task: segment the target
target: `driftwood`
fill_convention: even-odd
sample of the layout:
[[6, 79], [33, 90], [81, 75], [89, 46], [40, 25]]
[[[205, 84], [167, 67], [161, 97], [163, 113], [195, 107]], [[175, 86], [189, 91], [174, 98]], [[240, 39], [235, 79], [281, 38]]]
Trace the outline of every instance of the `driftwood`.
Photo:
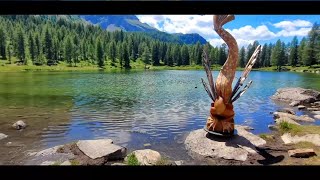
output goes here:
[[233, 134], [234, 130], [234, 118], [235, 114], [233, 108], [233, 103], [238, 99], [245, 93], [252, 83], [250, 80], [247, 85], [241, 90], [240, 89], [243, 85], [254, 65], [261, 50], [261, 45], [258, 46], [249, 60], [241, 76], [238, 80], [236, 84], [232, 90], [232, 84], [235, 74], [237, 65], [238, 57], [238, 46], [236, 41], [232, 35], [221, 27], [225, 24], [235, 19], [234, 15], [216, 15], [213, 17], [214, 23], [214, 29], [220, 37], [224, 40], [227, 45], [229, 50], [228, 57], [226, 61], [222, 67], [215, 83], [214, 82], [211, 69], [211, 61], [208, 57], [207, 49], [204, 49], [203, 54], [203, 64], [208, 80], [209, 87], [202, 78], [202, 82], [206, 91], [213, 102], [211, 103], [210, 116], [207, 120], [206, 126], [207, 130], [223, 134]]

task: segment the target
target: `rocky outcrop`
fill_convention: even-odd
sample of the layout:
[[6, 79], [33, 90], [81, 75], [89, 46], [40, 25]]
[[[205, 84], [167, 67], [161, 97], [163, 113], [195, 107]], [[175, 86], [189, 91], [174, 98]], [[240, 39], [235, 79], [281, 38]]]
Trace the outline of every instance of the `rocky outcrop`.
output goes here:
[[290, 157], [304, 158], [313, 157], [311, 156], [316, 156], [316, 154], [314, 150], [312, 149], [295, 149], [293, 150], [289, 150], [288, 153]]
[[309, 142], [315, 144], [316, 146], [320, 146], [320, 135], [318, 134], [306, 134], [308, 135], [299, 136], [297, 135], [293, 136], [289, 133], [285, 133], [285, 134], [281, 136], [282, 141], [286, 144], [292, 144], [290, 143], [296, 144], [300, 142]]
[[186, 137], [185, 144], [186, 148], [191, 156], [195, 158], [207, 158], [205, 157], [220, 158], [231, 160], [246, 161], [249, 153], [256, 154], [257, 152], [255, 147], [261, 146], [266, 144], [266, 141], [259, 137], [245, 130], [245, 128], [241, 126], [236, 126], [236, 131], [237, 129], [238, 134], [232, 137], [228, 138], [213, 136], [209, 134], [204, 130], [200, 129], [193, 131]]
[[295, 105], [309, 103], [311, 103], [320, 100], [320, 92], [310, 89], [305, 89], [297, 87], [295, 88], [282, 88], [278, 89], [276, 93], [272, 96], [272, 99], [282, 101], [293, 103], [291, 102], [299, 102], [297, 103], [299, 104], [295, 103]]
[[13, 128], [18, 130], [23, 129], [25, 129], [27, 125], [26, 124], [26, 123], [21, 120], [20, 120], [16, 122], [12, 125]]
[[277, 112], [282, 112], [290, 114], [295, 115], [295, 113], [293, 109], [288, 108], [284, 108], [282, 109], [278, 109]]
[[8, 135], [1, 133], [0, 134], [0, 140], [4, 139], [8, 137]]
[[95, 159], [103, 157], [108, 159], [110, 160], [123, 159], [126, 155], [126, 148], [113, 144], [113, 141], [110, 139], [101, 139], [97, 140], [81, 140], [76, 143], [79, 149], [86, 155], [92, 159]]
[[300, 124], [290, 118], [286, 118], [280, 117], [282, 118], [278, 118], [275, 120], [277, 124], [279, 124], [283, 122], [286, 122], [291, 124], [300, 125]]
[[287, 119], [287, 118], [291, 119], [295, 121], [313, 122], [314, 122], [316, 121], [312, 118], [304, 115], [300, 116], [298, 116], [286, 113], [280, 112], [275, 112], [273, 113], [274, 117], [274, 118], [278, 119], [279, 118]]
[[159, 152], [149, 149], [145, 149], [141, 150], [137, 150], [132, 152], [132, 154], [134, 154], [138, 161], [140, 165], [156, 165], [161, 159], [161, 154]]

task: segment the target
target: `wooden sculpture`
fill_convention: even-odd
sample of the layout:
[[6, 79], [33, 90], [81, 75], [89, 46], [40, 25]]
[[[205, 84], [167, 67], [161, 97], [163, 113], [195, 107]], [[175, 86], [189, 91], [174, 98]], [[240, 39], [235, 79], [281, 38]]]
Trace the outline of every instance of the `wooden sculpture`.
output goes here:
[[202, 82], [209, 96], [212, 100], [210, 112], [210, 117], [208, 117], [205, 129], [210, 132], [221, 135], [234, 135], [234, 119], [235, 113], [233, 109], [233, 102], [243, 95], [246, 90], [250, 87], [252, 81], [249, 81], [247, 85], [240, 91], [238, 91], [243, 84], [257, 59], [258, 55], [261, 50], [260, 44], [256, 49], [252, 56], [249, 60], [241, 76], [238, 80], [236, 84], [232, 90], [232, 83], [235, 76], [236, 69], [238, 60], [238, 46], [236, 41], [234, 37], [228, 32], [222, 28], [223, 25], [235, 19], [234, 15], [214, 15], [213, 18], [214, 25], [214, 29], [220, 37], [224, 40], [228, 47], [228, 57], [226, 61], [222, 67], [217, 78], [216, 83], [214, 83], [212, 74], [211, 69], [211, 60], [209, 60], [207, 51], [208, 50], [204, 49], [203, 54], [203, 64], [207, 75], [209, 86], [209, 88], [202, 78]]

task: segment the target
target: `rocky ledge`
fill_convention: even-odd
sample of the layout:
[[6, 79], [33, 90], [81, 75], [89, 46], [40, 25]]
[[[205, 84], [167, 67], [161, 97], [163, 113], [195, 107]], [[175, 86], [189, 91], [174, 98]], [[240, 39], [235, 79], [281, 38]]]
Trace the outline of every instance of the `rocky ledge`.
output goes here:
[[215, 136], [211, 135], [204, 130], [200, 129], [193, 131], [186, 137], [185, 144], [186, 148], [191, 156], [196, 159], [215, 158], [222, 158], [228, 160], [246, 161], [249, 154], [257, 154], [256, 147], [262, 146], [266, 144], [265, 140], [247, 131], [244, 126], [236, 126], [237, 134], [231, 138], [227, 138]]

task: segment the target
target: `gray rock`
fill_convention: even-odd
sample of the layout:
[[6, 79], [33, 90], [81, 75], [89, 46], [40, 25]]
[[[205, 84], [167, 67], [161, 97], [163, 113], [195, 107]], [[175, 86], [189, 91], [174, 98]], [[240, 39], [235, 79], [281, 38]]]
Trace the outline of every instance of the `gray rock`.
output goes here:
[[185, 144], [186, 148], [191, 156], [195, 158], [204, 158], [208, 157], [221, 158], [232, 160], [245, 161], [249, 153], [256, 154], [257, 152], [255, 147], [265, 145], [266, 141], [259, 137], [245, 130], [245, 128], [241, 126], [236, 126], [238, 134], [230, 138], [225, 138], [213, 136], [208, 136], [207, 138], [208, 133], [202, 129], [200, 129], [193, 131], [186, 137]]
[[152, 145], [150, 143], [146, 143], [145, 145], [144, 143], [144, 147], [150, 147]]
[[290, 133], [285, 133], [285, 134], [281, 136], [282, 141], [286, 144], [292, 144], [290, 143], [296, 144], [300, 142], [309, 142], [315, 144], [316, 146], [320, 146], [320, 135], [318, 134], [309, 134], [301, 136], [296, 136], [298, 135], [293, 136], [292, 137]]
[[317, 101], [313, 103], [316, 105], [320, 105], [320, 101]]
[[299, 105], [298, 108], [299, 110], [307, 108], [305, 106], [301, 105]]
[[56, 163], [53, 161], [45, 161], [43, 162], [39, 165], [49, 166], [50, 165], [54, 165]]
[[314, 118], [318, 120], [320, 120], [320, 115], [315, 115]]
[[277, 112], [281, 112], [288, 113], [294, 115], [295, 115], [295, 113], [293, 109], [288, 108], [285, 108], [277, 110]]
[[137, 150], [132, 152], [135, 156], [140, 164], [141, 165], [156, 165], [157, 162], [161, 160], [161, 154], [159, 152], [149, 149], [145, 149], [141, 150]]
[[8, 137], [8, 135], [1, 133], [0, 134], [0, 140], [4, 139]]
[[296, 101], [297, 101], [301, 104], [306, 103], [310, 103], [320, 100], [320, 92], [310, 89], [305, 89], [298, 87], [294, 88], [282, 88], [278, 89], [276, 93], [272, 96], [272, 99], [289, 102]]
[[26, 126], [26, 123], [21, 120], [20, 120], [16, 122], [11, 126], [14, 128], [18, 130], [26, 128], [27, 124]]
[[293, 101], [288, 105], [294, 107], [299, 105], [301, 103], [298, 101]]
[[122, 163], [115, 163], [111, 164], [111, 166], [126, 166], [126, 164]]
[[275, 125], [268, 125], [268, 128], [272, 130], [278, 130], [278, 127]]
[[33, 152], [28, 154], [30, 156], [46, 156], [51, 155], [57, 153], [57, 150], [64, 145], [59, 145], [54, 147], [46, 149], [45, 149], [41, 151], [37, 152]]
[[179, 166], [183, 165], [184, 162], [181, 160], [179, 161], [174, 161], [175, 165]]
[[300, 124], [290, 118], [286, 117], [288, 118], [280, 117], [282, 118], [279, 118], [275, 120], [277, 124], [279, 124], [283, 122], [286, 122], [291, 124], [300, 125]]
[[319, 108], [311, 107], [312, 108], [307, 108], [308, 111], [319, 111], [320, 109]]
[[316, 121], [312, 118], [307, 116], [298, 116], [286, 113], [280, 112], [274, 112], [273, 114], [276, 119], [278, 118], [282, 118], [285, 119], [289, 118], [295, 121], [313, 122], [314, 122]]
[[311, 113], [313, 114], [320, 115], [320, 111], [312, 111]]
[[113, 144], [112, 145], [113, 141], [110, 139], [100, 139], [96, 140], [81, 140], [77, 142], [77, 145], [80, 150], [86, 155], [92, 159], [95, 159], [103, 157], [109, 159], [107, 160], [123, 159], [126, 155], [126, 148]]
[[293, 150], [289, 150], [288, 153], [290, 157], [304, 158], [313, 157], [311, 156], [316, 156], [316, 154], [314, 150], [312, 149], [295, 149]]

